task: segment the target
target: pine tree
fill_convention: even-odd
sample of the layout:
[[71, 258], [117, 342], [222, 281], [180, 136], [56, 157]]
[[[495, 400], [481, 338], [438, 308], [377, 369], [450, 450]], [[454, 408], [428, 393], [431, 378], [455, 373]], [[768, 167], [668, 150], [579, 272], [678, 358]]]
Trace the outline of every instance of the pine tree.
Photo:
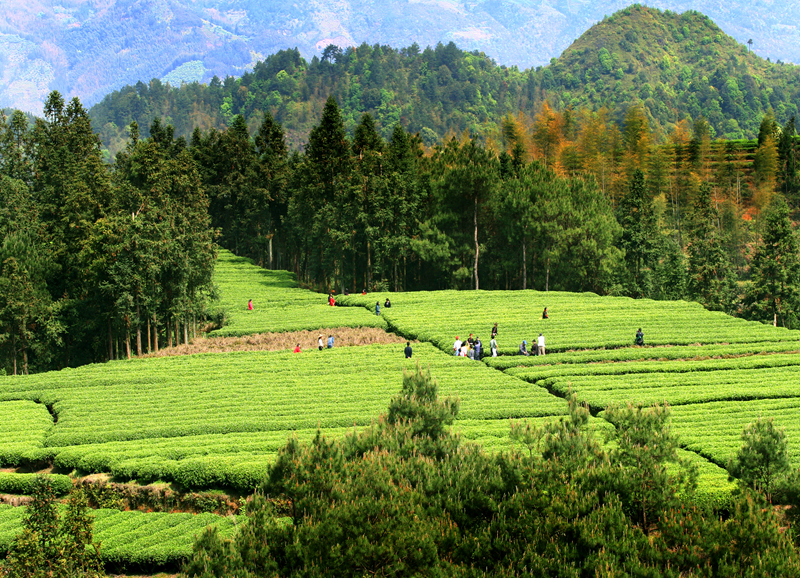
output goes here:
[[628, 280], [624, 283], [626, 294], [636, 297], [650, 296], [652, 291], [651, 272], [657, 258], [658, 231], [652, 202], [647, 198], [644, 174], [640, 169], [635, 169], [628, 192], [620, 201], [617, 208], [617, 220], [622, 228], [622, 235], [618, 246], [625, 251], [625, 261]]
[[800, 243], [789, 218], [789, 208], [781, 195], [776, 194], [764, 215], [764, 226], [761, 243], [757, 247], [751, 263], [752, 281], [747, 294], [747, 312], [752, 318], [786, 327], [792, 327], [796, 324], [798, 311], [800, 304]]
[[690, 297], [696, 300], [709, 309], [732, 313], [736, 308], [737, 290], [735, 273], [726, 252], [722, 236], [718, 228], [719, 216], [710, 196], [710, 185], [702, 183], [694, 207], [692, 218], [691, 240], [688, 249], [689, 258], [687, 291]]
[[81, 490], [71, 492], [66, 512], [62, 519], [57, 512], [57, 503], [50, 480], [45, 476], [39, 476], [36, 481], [31, 502], [22, 523], [23, 530], [16, 538], [10, 549], [8, 558], [0, 570], [4, 570], [3, 576], [10, 578], [100, 578], [105, 576], [99, 554], [99, 545], [93, 543], [93, 519], [86, 514], [87, 501]]
[[744, 429], [741, 436], [743, 444], [728, 466], [730, 473], [741, 481], [745, 485], [764, 492], [770, 502], [775, 483], [780, 476], [789, 470], [790, 464], [788, 449], [788, 442], [785, 431], [776, 427], [772, 418], [760, 418], [755, 422], [747, 425]]

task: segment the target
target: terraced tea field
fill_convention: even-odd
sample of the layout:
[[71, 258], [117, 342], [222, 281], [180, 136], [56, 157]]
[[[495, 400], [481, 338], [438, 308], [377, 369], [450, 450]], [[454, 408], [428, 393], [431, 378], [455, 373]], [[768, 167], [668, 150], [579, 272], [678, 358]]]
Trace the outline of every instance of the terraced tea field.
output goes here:
[[[152, 567], [174, 566], [191, 554], [194, 541], [208, 525], [216, 527], [222, 536], [231, 536], [236, 529], [237, 519], [233, 517], [224, 517], [211, 514], [173, 514], [147, 513], [131, 511], [125, 512], [112, 509], [101, 509], [90, 512], [94, 519], [94, 542], [101, 542], [100, 556], [103, 561], [127, 566]], [[0, 504], [0, 555], [5, 555], [14, 538], [19, 532], [24, 509]]]
[[[492, 325], [496, 322], [499, 330], [497, 339], [501, 355], [515, 354], [524, 338], [529, 344], [541, 333], [545, 335], [548, 352], [556, 353], [579, 349], [606, 349], [632, 346], [637, 328], [643, 327], [646, 345], [674, 345], [739, 344], [795, 342], [795, 349], [800, 349], [800, 337], [798, 333], [708, 311], [696, 303], [680, 301], [664, 302], [617, 297], [601, 297], [591, 293], [581, 293], [521, 291], [436, 291], [392, 294], [392, 307], [381, 312], [390, 329], [395, 329], [404, 336], [433, 343], [445, 351], [449, 351], [456, 336], [463, 338], [473, 333], [480, 337], [487, 349]], [[376, 296], [351, 295], [339, 299], [344, 303], [369, 309], [375, 305]], [[544, 307], [548, 307], [549, 319], [541, 319]]]
[[[327, 296], [299, 288], [293, 274], [287, 271], [274, 271], [258, 268], [247, 258], [237, 257], [225, 250], [220, 250], [214, 277], [214, 281], [219, 293], [219, 301], [215, 308], [224, 314], [226, 323], [222, 328], [212, 332], [211, 336], [238, 336], [271, 332], [284, 332], [343, 327], [386, 327], [383, 319], [362, 309], [328, 306]], [[248, 300], [253, 300], [253, 310], [248, 310]]]
[[[338, 431], [348, 427], [367, 425], [388, 407], [389, 400], [401, 389], [403, 369], [412, 369], [417, 360], [437, 377], [442, 394], [458, 394], [462, 401], [461, 416], [471, 437], [479, 437], [485, 421], [564, 415], [566, 403], [543, 389], [464, 358], [454, 358], [425, 343], [415, 346], [415, 361], [405, 360], [399, 345], [383, 345], [302, 352], [247, 352], [121, 361], [46, 374], [0, 378], [0, 412], [12, 410], [25, 418], [26, 438], [10, 435], [0, 441], [0, 453], [6, 466], [28, 461], [51, 461], [65, 469], [77, 468], [89, 472], [110, 472], [123, 479], [168, 480], [193, 488], [221, 484], [249, 491], [256, 485], [274, 454], [292, 432], [302, 432], [309, 437], [316, 427]], [[58, 422], [42, 419], [50, 406]]]
[[[248, 351], [120, 361], [31, 376], [0, 377], [0, 468], [49, 462], [60, 472], [109, 473], [119, 480], [175, 482], [186, 488], [226, 487], [249, 493], [258, 483], [289, 435], [309, 440], [320, 427], [329, 436], [375, 421], [401, 387], [402, 372], [420, 363], [439, 381], [441, 395], [458, 394], [462, 408], [454, 428], [492, 452], [510, 448], [509, 421], [526, 419], [539, 424], [566, 414], [565, 396], [573, 392], [593, 409], [592, 428], [600, 430], [614, 427], [602, 418], [605, 406], [629, 402], [670, 403], [685, 453], [699, 467], [701, 499], [722, 503], [733, 487], [720, 467], [739, 448], [742, 428], [759, 416], [774, 416], [778, 425], [787, 427], [794, 466], [800, 466], [800, 334], [705, 311], [698, 304], [600, 297], [592, 294], [513, 292], [428, 292], [391, 294], [393, 306], [374, 316], [374, 301], [384, 302], [386, 295], [338, 297], [342, 307], [326, 306], [326, 296], [300, 289], [288, 272], [263, 271], [223, 250], [216, 276], [227, 324], [214, 334], [231, 335], [344, 327], [384, 327], [415, 340], [413, 361], [404, 359], [401, 344], [292, 351]], [[198, 527], [181, 518], [146, 518], [97, 511], [97, 529], [110, 560], [169, 562], [183, 557]], [[479, 335], [488, 351], [491, 326], [497, 321], [501, 357], [479, 362], [451, 355], [454, 336]], [[547, 356], [514, 356], [523, 338], [532, 344], [541, 331], [547, 337]], [[0, 552], [18, 521], [22, 511], [0, 508]], [[631, 346], [637, 327], [644, 328], [646, 347]], [[233, 522], [199, 518], [197, 524]], [[247, 310], [247, 299], [253, 299], [255, 310]], [[540, 319], [546, 305], [551, 318]]]
[[[484, 359], [485, 364], [564, 398], [572, 391], [602, 417], [602, 410], [610, 404], [641, 403], [668, 403], [673, 407], [674, 425], [685, 447], [723, 466], [740, 446], [742, 429], [760, 416], [773, 416], [779, 426], [787, 428], [794, 467], [800, 467], [800, 361], [800, 333], [710, 312], [695, 303], [640, 300], [583, 294], [525, 291], [501, 292], [465, 292], [443, 291], [393, 294], [391, 308], [383, 311], [388, 327], [409, 338], [428, 340], [448, 353], [456, 336], [479, 335], [487, 350], [492, 325], [497, 322], [500, 357]], [[520, 341], [526, 339], [530, 347], [540, 332], [545, 335], [547, 356], [517, 356]], [[369, 309], [374, 305], [375, 297], [355, 295], [343, 298], [344, 303]], [[637, 328], [643, 328], [646, 347], [632, 346]], [[547, 306], [549, 319], [542, 319], [542, 310]]]

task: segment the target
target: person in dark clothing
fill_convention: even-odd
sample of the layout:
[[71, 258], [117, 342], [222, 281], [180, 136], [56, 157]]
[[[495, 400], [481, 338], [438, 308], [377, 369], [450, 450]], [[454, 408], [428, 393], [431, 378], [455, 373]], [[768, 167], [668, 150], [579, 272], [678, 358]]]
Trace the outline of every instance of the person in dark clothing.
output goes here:
[[498, 332], [497, 323], [494, 323], [494, 325], [492, 328], [491, 333], [491, 337], [492, 339], [496, 338], [497, 332]]
[[527, 341], [523, 340], [519, 347], [519, 351], [520, 355], [523, 355], [528, 356], [529, 354], [527, 348]]
[[479, 338], [479, 337], [476, 336], [474, 344], [475, 354], [474, 360], [480, 360], [483, 352], [482, 347], [482, 343]]
[[387, 297], [385, 301], [384, 306], [386, 308], [390, 308], [391, 306], [391, 304], [389, 298]]
[[467, 341], [470, 346], [473, 346], [475, 341], [473, 335], [474, 334], [470, 334]]
[[547, 319], [549, 318], [547, 308], [546, 306], [543, 311], [542, 318], [543, 319]]
[[408, 359], [412, 358], [412, 355], [413, 351], [411, 345], [410, 347], [410, 342], [407, 342], [406, 346], [404, 350], [405, 358]]
[[636, 334], [635, 341], [635, 345], [642, 346], [644, 345], [643, 336], [644, 338], [643, 333], [641, 328], [639, 328]]

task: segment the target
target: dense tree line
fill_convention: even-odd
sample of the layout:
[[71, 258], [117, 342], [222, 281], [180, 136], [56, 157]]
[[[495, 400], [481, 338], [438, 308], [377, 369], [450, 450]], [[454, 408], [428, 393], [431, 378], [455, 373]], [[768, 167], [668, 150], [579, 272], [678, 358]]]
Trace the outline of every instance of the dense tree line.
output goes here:
[[221, 229], [222, 244], [267, 266], [293, 269], [301, 280], [322, 289], [344, 290], [537, 287], [551, 289], [607, 291], [618, 250], [613, 246], [619, 231], [610, 202], [592, 178], [561, 177], [542, 163], [501, 154], [472, 138], [450, 139], [426, 153], [418, 135], [410, 135], [397, 123], [388, 142], [382, 138], [371, 115], [363, 115], [351, 140], [347, 135], [337, 102], [330, 97], [318, 125], [312, 129], [305, 153], [288, 155], [280, 126], [267, 116], [255, 138], [250, 138], [243, 117], [237, 117], [228, 131], [194, 132], [190, 148], [201, 169], [211, 201], [212, 224]]
[[98, 136], [92, 131], [88, 113], [76, 98], [67, 104], [56, 91], [47, 98], [44, 116], [31, 127], [20, 111], [0, 121], [0, 306], [0, 347], [3, 369], [16, 374], [126, 356], [187, 340], [197, 314], [205, 311], [215, 256], [214, 232], [210, 225], [208, 200], [197, 169], [184, 141], [174, 139], [171, 129], [152, 126], [149, 139], [139, 139], [134, 125], [128, 147], [120, 154], [113, 170], [103, 161]]
[[631, 107], [619, 126], [603, 112], [561, 113], [545, 105], [535, 117], [504, 116], [498, 140], [456, 135], [430, 146], [395, 122], [388, 139], [369, 113], [362, 116], [350, 137], [337, 100], [330, 96], [303, 152], [290, 152], [283, 127], [268, 114], [253, 131], [239, 114], [225, 131], [195, 129], [188, 143], [171, 126], [155, 118], [143, 139], [135, 122], [113, 165], [105, 164], [86, 112], [76, 99], [67, 104], [53, 92], [44, 116], [32, 126], [20, 112], [0, 124], [2, 269], [1, 344], [6, 371], [20, 372], [132, 355], [187, 341], [207, 312], [217, 234], [222, 245], [265, 266], [293, 270], [301, 281], [318, 290], [524, 289], [584, 291], [660, 299], [694, 299], [711, 308], [794, 328], [800, 303], [798, 245], [790, 214], [800, 202], [794, 118], [781, 127], [770, 112], [762, 119], [758, 139], [744, 152], [712, 138], [705, 118], [681, 123], [657, 145], [643, 109]]
[[191, 147], [210, 193], [212, 224], [222, 229], [222, 244], [267, 266], [293, 269], [301, 280], [322, 290], [409, 290], [455, 288], [573, 290], [664, 299], [694, 299], [713, 309], [794, 327], [798, 307], [797, 238], [790, 219], [791, 207], [799, 204], [793, 119], [780, 128], [770, 113], [762, 120], [762, 137], [749, 158], [732, 154], [727, 142], [710, 139], [707, 122], [701, 117], [690, 127], [683, 124], [661, 144], [652, 144], [649, 123], [639, 108], [629, 110], [621, 127], [609, 122], [600, 111], [571, 118], [546, 107], [533, 119], [507, 116], [503, 121], [503, 144], [461, 136], [428, 147], [397, 123], [387, 141], [370, 115], [365, 114], [349, 139], [337, 101], [330, 97], [303, 153], [288, 153], [280, 125], [268, 116], [253, 139], [240, 116], [227, 131], [194, 132]]
[[483, 53], [462, 51], [453, 43], [424, 48], [414, 45], [400, 49], [387, 46], [327, 47], [320, 56], [306, 62], [297, 50], [283, 50], [266, 58], [240, 77], [213, 78], [207, 85], [192, 82], [175, 88], [156, 79], [121, 88], [107, 96], [89, 112], [111, 156], [124, 147], [130, 122], [137, 121], [145, 133], [153, 117], [163, 118], [175, 127], [176, 135], [189, 138], [195, 127], [224, 129], [240, 114], [253, 132], [268, 113], [286, 129], [288, 143], [295, 148], [305, 143], [330, 94], [337, 98], [347, 133], [352, 135], [364, 112], [372, 115], [383, 139], [388, 139], [397, 121], [429, 146], [465, 131], [483, 138], [498, 136], [504, 115], [522, 113], [533, 116], [546, 102], [558, 112], [605, 109], [611, 121], [621, 124], [629, 107], [638, 106], [658, 135], [670, 132], [683, 120], [706, 117], [712, 137], [751, 138], [758, 134], [760, 120], [771, 107], [780, 125], [799, 113], [800, 75], [796, 66], [765, 61], [725, 34], [705, 16], [691, 10], [681, 14], [633, 5], [596, 24], [547, 67], [525, 70], [497, 65]]
[[[388, 412], [370, 427], [337, 440], [319, 435], [308, 445], [291, 438], [278, 456], [237, 535], [227, 540], [212, 529], [199, 538], [181, 576], [191, 578], [277, 576], [461, 576], [465, 577], [568, 576], [767, 576], [792, 574], [800, 569], [800, 559], [791, 528], [787, 531], [763, 498], [747, 490], [735, 496], [723, 511], [715, 511], [695, 494], [697, 472], [677, 452], [678, 438], [668, 425], [669, 408], [609, 407], [608, 418], [614, 423], [604, 447], [588, 429], [589, 410], [570, 400], [570, 415], [538, 428], [522, 422], [511, 426], [517, 449], [491, 456], [448, 430], [460, 407], [457, 399], [439, 399], [431, 376], [418, 370], [404, 377], [403, 392], [392, 400]], [[746, 469], [766, 464], [756, 456], [770, 436], [761, 435], [737, 455]], [[288, 512], [277, 511], [272, 504], [288, 504]]]

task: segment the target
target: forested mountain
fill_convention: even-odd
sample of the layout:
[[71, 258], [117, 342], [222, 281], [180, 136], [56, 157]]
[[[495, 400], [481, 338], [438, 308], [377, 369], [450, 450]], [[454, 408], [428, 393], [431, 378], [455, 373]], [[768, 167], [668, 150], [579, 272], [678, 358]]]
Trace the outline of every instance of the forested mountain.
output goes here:
[[[630, 0], [604, 0], [596, 3], [583, 0], [427, 0], [403, 1], [348, 0], [296, 2], [237, 0], [155, 0], [62, 0], [58, 2], [0, 0], [0, 104], [40, 114], [46, 95], [54, 89], [92, 105], [113, 90], [137, 81], [157, 78], [177, 86], [183, 81], [209, 82], [213, 76], [237, 76], [268, 54], [296, 47], [307, 60], [319, 54], [331, 43], [343, 48], [367, 43], [402, 47], [416, 43], [424, 47], [452, 41], [468, 51], [481, 50], [501, 64], [524, 68], [547, 64], [594, 23], [630, 4]], [[740, 43], [753, 39], [753, 50], [762, 57], [800, 62], [800, 33], [797, 27], [797, 4], [791, 1], [655, 0], [650, 6], [681, 12], [695, 8], [707, 14]]]
[[134, 121], [146, 128], [155, 116], [174, 124], [176, 135], [188, 138], [194, 128], [225, 128], [236, 113], [244, 116], [252, 130], [267, 111], [286, 128], [290, 146], [305, 142], [311, 127], [318, 121], [325, 99], [332, 94], [341, 106], [346, 128], [351, 134], [361, 114], [369, 111], [387, 138], [396, 121], [430, 145], [449, 134], [467, 131], [478, 136], [498, 138], [502, 116], [521, 112], [533, 117], [545, 101], [558, 111], [570, 108], [607, 109], [611, 119], [620, 124], [629, 107], [641, 104], [653, 130], [662, 135], [674, 129], [681, 119], [707, 118], [713, 136], [754, 138], [764, 115], [771, 107], [780, 125], [796, 114], [800, 93], [800, 67], [767, 62], [722, 32], [711, 20], [696, 11], [679, 14], [634, 5], [592, 27], [549, 66], [522, 71], [498, 65], [481, 52], [465, 53], [452, 43], [424, 49], [416, 45], [401, 49], [367, 44], [344, 50], [329, 45], [321, 57], [306, 61], [296, 49], [271, 55], [239, 78], [213, 79], [208, 85], [192, 83], [173, 89], [156, 80], [117, 90], [91, 109], [92, 122], [112, 154], [125, 143], [127, 125]]
[[771, 106], [782, 123], [797, 114], [797, 105], [800, 88], [800, 67], [778, 63], [771, 63], [757, 56], [727, 35], [708, 18], [696, 12], [681, 15], [634, 6], [603, 20], [572, 44], [558, 60], [541, 72], [543, 88], [556, 88], [552, 95], [560, 109], [568, 106], [598, 108], [602, 105], [618, 112], [637, 102], [642, 102], [654, 126], [667, 129], [683, 118], [706, 118], [717, 136], [728, 138], [751, 138], [757, 134], [761, 117]]

